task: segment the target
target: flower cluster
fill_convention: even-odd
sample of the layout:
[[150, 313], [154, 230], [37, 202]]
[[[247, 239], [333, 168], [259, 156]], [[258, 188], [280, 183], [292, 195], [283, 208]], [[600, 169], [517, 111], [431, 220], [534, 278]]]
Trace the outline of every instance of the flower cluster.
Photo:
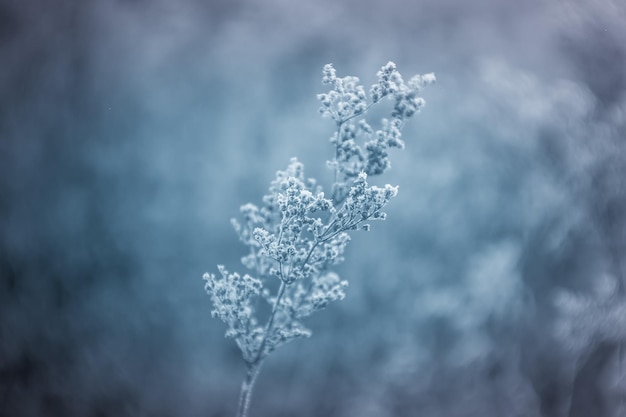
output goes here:
[[206, 281], [205, 290], [210, 294], [214, 307], [211, 316], [219, 318], [229, 326], [225, 336], [235, 340], [241, 350], [245, 361], [252, 360], [262, 339], [262, 329], [258, 324], [251, 301], [253, 297], [259, 295], [262, 287], [261, 281], [248, 275], [241, 276], [236, 273], [230, 274], [221, 264], [218, 268], [221, 279], [212, 274], [205, 273], [202, 278]]
[[[322, 104], [321, 113], [335, 120], [337, 129], [330, 141], [335, 145], [335, 157], [328, 163], [335, 173], [332, 195], [329, 199], [314, 179], [304, 177], [304, 166], [293, 157], [285, 171], [278, 171], [260, 205], [246, 204], [241, 207], [241, 220], [231, 220], [241, 240], [250, 250], [242, 259], [243, 265], [253, 271], [255, 276], [232, 274], [220, 266], [221, 279], [212, 274], [205, 274], [206, 287], [215, 307], [213, 313], [229, 326], [226, 335], [235, 339], [247, 364], [255, 369], [265, 357], [279, 346], [293, 339], [311, 336], [301, 320], [345, 297], [346, 283], [330, 270], [341, 261], [352, 231], [370, 231], [369, 220], [385, 220], [386, 215], [382, 210], [397, 193], [397, 187], [387, 185], [380, 187], [368, 185], [368, 176], [379, 175], [390, 168], [388, 148], [402, 148], [401, 129], [405, 121], [425, 104], [417, 94], [423, 86], [435, 82], [432, 75], [418, 76], [405, 83], [393, 63], [388, 63], [378, 74], [378, 81], [370, 90], [370, 102], [357, 77], [337, 77], [335, 69], [329, 64], [324, 67], [322, 83], [331, 87], [329, 92], [318, 96]], [[363, 117], [369, 108], [385, 97], [393, 98], [395, 103], [391, 116], [381, 121], [379, 130], [374, 130]], [[259, 325], [260, 320], [258, 306], [257, 301], [266, 302], [271, 310], [263, 326]], [[270, 291], [272, 279], [280, 286], [275, 294]]]
[[359, 83], [359, 77], [349, 76], [341, 78], [336, 76], [336, 72], [331, 63], [324, 66], [322, 83], [333, 87], [329, 93], [317, 95], [321, 102], [320, 113], [324, 116], [329, 116], [339, 123], [349, 119], [366, 111], [367, 106], [365, 89]]
[[[345, 197], [350, 182], [363, 171], [371, 176], [381, 174], [390, 168], [388, 148], [403, 148], [404, 144], [401, 139], [401, 129], [406, 120], [418, 112], [426, 103], [418, 94], [423, 87], [435, 82], [435, 74], [417, 75], [405, 82], [393, 62], [388, 62], [377, 74], [379, 81], [370, 87], [370, 103], [368, 101], [363, 88], [356, 77], [338, 78], [331, 63], [324, 67], [323, 83], [332, 87], [328, 93], [319, 94], [318, 98], [321, 102], [320, 113], [324, 116], [332, 118], [337, 123], [337, 130], [330, 139], [335, 148], [335, 158], [328, 162], [329, 167], [334, 170], [336, 183], [333, 192], [333, 200], [340, 201]], [[394, 106], [390, 118], [383, 118], [380, 123], [381, 129], [374, 131], [364, 116], [367, 110], [386, 97], [394, 101]], [[363, 141], [364, 146], [358, 144]]]

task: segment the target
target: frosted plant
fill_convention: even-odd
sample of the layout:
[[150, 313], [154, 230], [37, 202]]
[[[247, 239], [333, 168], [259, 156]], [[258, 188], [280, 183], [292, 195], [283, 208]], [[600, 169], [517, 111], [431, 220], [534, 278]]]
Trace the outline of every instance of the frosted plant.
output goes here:
[[[388, 149], [403, 148], [401, 129], [405, 121], [421, 109], [425, 102], [418, 94], [422, 87], [435, 82], [434, 74], [418, 75], [405, 82], [393, 63], [389, 62], [377, 73], [379, 81], [370, 88], [369, 100], [358, 78], [350, 76], [340, 78], [331, 64], [324, 66], [322, 83], [330, 87], [330, 91], [319, 95], [321, 114], [335, 121], [336, 130], [329, 141], [335, 146], [334, 158], [327, 163], [334, 174], [331, 194], [328, 198], [314, 179], [305, 177], [303, 164], [293, 157], [286, 170], [277, 172], [261, 205], [246, 204], [241, 207], [242, 220], [231, 220], [241, 240], [250, 250], [241, 262], [253, 275], [233, 273], [218, 265], [219, 275], [204, 273], [205, 287], [214, 305], [213, 316], [219, 318], [228, 326], [226, 337], [234, 339], [240, 350], [247, 367], [247, 373], [242, 385], [237, 415], [246, 417], [254, 383], [264, 359], [279, 346], [297, 338], [308, 337], [312, 334], [301, 320], [343, 298], [348, 284], [332, 271], [332, 267], [343, 261], [343, 253], [353, 231], [370, 231], [370, 220], [384, 220], [386, 215], [382, 210], [397, 193], [399, 187], [388, 185], [380, 187], [367, 184], [368, 177], [383, 174], [390, 166]], [[390, 118], [381, 119], [379, 130], [374, 130], [363, 117], [369, 108], [387, 97], [395, 102]]]

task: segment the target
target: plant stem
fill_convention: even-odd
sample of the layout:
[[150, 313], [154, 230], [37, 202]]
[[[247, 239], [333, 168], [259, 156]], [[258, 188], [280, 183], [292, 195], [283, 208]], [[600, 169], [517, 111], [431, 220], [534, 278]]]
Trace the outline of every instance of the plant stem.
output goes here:
[[283, 295], [286, 287], [285, 281], [281, 281], [281, 283], [270, 317], [267, 324], [264, 337], [256, 357], [253, 362], [247, 363], [247, 371], [246, 376], [242, 384], [241, 388], [237, 413], [237, 417], [248, 417], [249, 406], [255, 382], [264, 358], [263, 354], [268, 336], [271, 331], [274, 318]]
[[250, 366], [255, 366], [261, 362], [265, 356], [264, 352], [268, 336], [269, 336], [272, 329], [274, 318], [275, 316], [285, 291], [286, 285], [285, 281], [281, 280], [281, 282], [276, 299], [273, 306], [272, 311], [265, 329], [265, 333], [256, 356], [254, 360]]
[[253, 364], [248, 365], [246, 376], [242, 384], [239, 399], [239, 403], [237, 413], [237, 417], [247, 417], [248, 415], [249, 407], [251, 396], [253, 390], [254, 384], [258, 375], [262, 361]]

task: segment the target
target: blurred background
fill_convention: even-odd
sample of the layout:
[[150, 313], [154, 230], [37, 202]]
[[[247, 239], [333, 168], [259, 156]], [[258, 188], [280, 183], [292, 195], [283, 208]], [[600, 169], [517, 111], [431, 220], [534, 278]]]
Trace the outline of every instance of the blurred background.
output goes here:
[[435, 71], [438, 83], [422, 91], [427, 105], [404, 129], [405, 150], [392, 154], [392, 170], [381, 180], [401, 187], [388, 209], [388, 220], [354, 237], [338, 273], [350, 282], [347, 298], [308, 320], [314, 337], [284, 346], [267, 359], [252, 397], [251, 416], [598, 417], [626, 415], [626, 391], [623, 347], [626, 331], [626, 5], [620, 0], [472, 0], [315, 0], [94, 0], [88, 1], [0, 0], [0, 417], [53, 416], [233, 416], [245, 368], [234, 342], [223, 338], [225, 325], [210, 317], [211, 307], [201, 276], [221, 264], [244, 273], [239, 258], [247, 253], [228, 222], [245, 202], [259, 203], [276, 171], [296, 155], [305, 165], [307, 174], [327, 184], [332, 180], [324, 162], [331, 157], [332, 122], [317, 114], [322, 65], [333, 62], [340, 76], [357, 75], [368, 89], [381, 65], [392, 59], [405, 77]]

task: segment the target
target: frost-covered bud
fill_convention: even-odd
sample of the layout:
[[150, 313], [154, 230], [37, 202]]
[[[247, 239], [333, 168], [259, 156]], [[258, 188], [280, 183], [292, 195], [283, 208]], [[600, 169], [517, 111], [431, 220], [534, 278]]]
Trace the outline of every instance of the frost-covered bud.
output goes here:
[[[361, 173], [354, 182], [346, 199], [341, 210], [342, 216], [338, 217], [342, 222], [343, 227], [347, 230], [353, 229], [359, 223], [370, 218], [377, 219], [384, 219], [384, 215], [379, 210], [387, 204], [391, 198], [397, 195], [397, 188], [388, 184], [382, 188], [375, 186], [368, 186], [366, 179], [368, 175]], [[342, 217], [347, 217], [349, 221], [343, 221]]]
[[323, 76], [322, 83], [325, 84], [332, 84], [335, 82], [336, 78], [336, 72], [332, 64], [329, 63], [324, 66], [323, 71]]
[[358, 126], [360, 130], [364, 132], [366, 134], [370, 134], [374, 131], [373, 130], [366, 120], [363, 119], [358, 122]]
[[384, 187], [384, 197], [387, 202], [390, 198], [397, 196], [398, 192], [398, 186], [391, 186], [390, 184], [386, 184]]
[[279, 329], [276, 335], [277, 336], [274, 342], [277, 345], [283, 344], [297, 338], [310, 337], [312, 333], [309, 329], [299, 326], [291, 326]]
[[269, 245], [273, 240], [273, 238], [270, 233], [262, 228], [258, 227], [254, 229], [253, 234], [254, 238], [262, 245], [265, 246]]
[[280, 276], [280, 271], [278, 269], [274, 268], [270, 268], [269, 271], [270, 274], [276, 276]]
[[388, 215], [384, 212], [375, 212], [371, 217], [372, 219], [385, 220], [387, 216]]
[[340, 78], [336, 76], [334, 68], [330, 64], [324, 67], [322, 82], [326, 85], [329, 85], [333, 88], [327, 93], [318, 94], [318, 98], [322, 104], [319, 110], [322, 115], [330, 117], [341, 123], [360, 114], [364, 113], [367, 108], [367, 101], [364, 88], [360, 85], [358, 77], [349, 76]]
[[383, 96], [382, 89], [380, 85], [376, 84], [371, 87], [370, 91], [370, 95], [374, 104], [380, 101]]
[[379, 175], [385, 172], [390, 166], [389, 156], [385, 142], [381, 140], [374, 140], [366, 143], [367, 161], [365, 172], [369, 175]]
[[409, 88], [415, 91], [418, 91], [425, 86], [433, 84], [437, 81], [434, 73], [428, 73], [423, 75], [416, 75], [411, 78], [408, 83]]
[[327, 94], [318, 94], [317, 98], [321, 101], [323, 110], [324, 109], [329, 108], [332, 102], [330, 96]]
[[334, 301], [341, 300], [345, 297], [344, 289], [348, 286], [348, 282], [340, 280], [338, 275], [334, 273], [328, 273], [315, 279], [313, 285], [314, 285], [312, 293], [310, 298], [313, 305], [314, 310], [320, 310], [325, 308], [329, 304]]
[[240, 210], [242, 214], [243, 214], [246, 221], [257, 221], [258, 219], [259, 214], [259, 210], [257, 206], [253, 204], [249, 203], [242, 206], [241, 206]]
[[384, 97], [396, 90], [396, 86], [394, 82], [394, 73], [396, 73], [396, 64], [390, 61], [384, 66], [381, 69], [377, 74], [378, 78], [378, 83], [373, 85], [370, 90], [373, 102], [375, 103], [379, 101]]

